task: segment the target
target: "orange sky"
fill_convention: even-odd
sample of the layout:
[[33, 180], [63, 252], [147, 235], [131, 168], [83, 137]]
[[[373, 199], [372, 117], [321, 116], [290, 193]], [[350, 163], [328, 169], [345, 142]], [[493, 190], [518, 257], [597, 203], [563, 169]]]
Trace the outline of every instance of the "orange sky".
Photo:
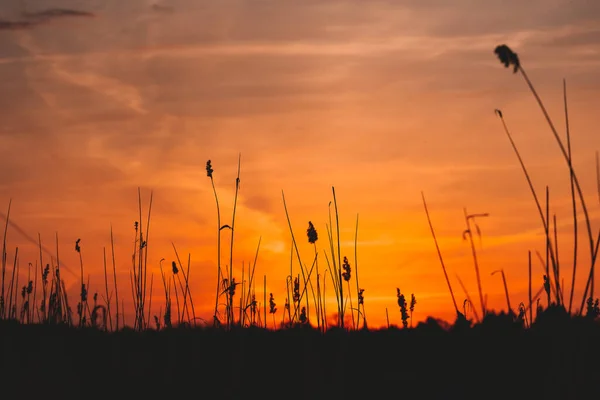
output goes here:
[[[563, 135], [562, 78], [567, 78], [573, 155], [596, 231], [600, 223], [594, 157], [600, 146], [599, 124], [600, 64], [600, 3], [586, 1], [476, 2], [461, 0], [448, 7], [444, 1], [250, 1], [165, 0], [153, 8], [153, 1], [90, 1], [83, 5], [73, 0], [31, 1], [0, 4], [0, 208], [4, 211], [12, 198], [11, 220], [35, 239], [40, 232], [44, 245], [51, 249], [58, 231], [62, 263], [76, 274], [64, 275], [73, 297], [77, 296], [79, 259], [73, 245], [79, 237], [92, 292], [103, 290], [102, 248], [109, 245], [109, 226], [114, 226], [119, 282], [131, 310], [129, 275], [134, 222], [137, 218], [137, 188], [141, 186], [146, 210], [150, 189], [154, 194], [149, 245], [149, 264], [155, 273], [155, 315], [161, 302], [158, 260], [173, 261], [172, 241], [184, 259], [191, 253], [191, 278], [197, 314], [211, 318], [216, 276], [216, 206], [204, 163], [211, 158], [224, 222], [230, 223], [238, 156], [241, 152], [241, 180], [234, 249], [235, 276], [241, 278], [241, 264], [251, 262], [261, 237], [256, 273], [260, 278], [256, 290], [262, 302], [262, 276], [267, 275], [268, 291], [273, 293], [282, 315], [291, 241], [281, 195], [283, 189], [304, 263], [310, 263], [313, 250], [305, 238], [309, 219], [319, 232], [318, 249], [325, 250], [331, 186], [335, 186], [340, 216], [342, 251], [354, 266], [354, 222], [359, 213], [358, 266], [370, 326], [385, 325], [386, 306], [393, 324], [401, 324], [395, 289], [416, 295], [415, 323], [429, 316], [453, 319], [453, 309], [420, 198], [423, 190], [458, 302], [465, 300], [455, 275], [459, 274], [475, 302], [477, 293], [469, 246], [461, 237], [465, 224], [462, 211], [491, 214], [478, 222], [484, 239], [478, 248], [483, 286], [491, 309], [505, 308], [501, 277], [490, 272], [504, 267], [514, 308], [527, 298], [527, 250], [545, 252], [540, 220], [524, 177], [494, 109], [501, 109], [540, 194], [549, 184], [552, 210], [559, 220], [560, 261], [566, 282], [570, 281], [572, 249], [568, 169], [534, 99], [522, 78], [503, 67], [492, 52], [496, 45], [506, 43], [516, 51]], [[9, 265], [18, 245], [21, 269], [37, 261], [36, 247], [15, 229], [8, 230]], [[53, 7], [88, 11], [95, 17], [58, 17], [40, 21], [24, 15]], [[587, 242], [581, 241], [577, 294], [584, 290]], [[542, 285], [542, 268], [534, 255], [535, 289]], [[228, 263], [228, 233], [223, 232], [223, 264]], [[25, 26], [17, 21], [39, 21]]]

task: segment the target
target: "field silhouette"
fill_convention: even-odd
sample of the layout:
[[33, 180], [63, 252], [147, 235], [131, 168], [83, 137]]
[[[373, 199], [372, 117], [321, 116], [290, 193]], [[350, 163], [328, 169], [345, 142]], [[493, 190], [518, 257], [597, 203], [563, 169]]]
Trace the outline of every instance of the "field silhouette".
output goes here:
[[273, 331], [260, 328], [235, 328], [228, 332], [212, 328], [171, 328], [159, 331], [136, 332], [128, 328], [117, 332], [106, 332], [93, 328], [75, 328], [59, 325], [21, 325], [6, 320], [0, 325], [1, 367], [5, 393], [24, 393], [24, 398], [36, 398], [53, 394], [79, 397], [171, 396], [186, 395], [201, 398], [241, 399], [250, 396], [287, 399], [373, 398], [401, 397], [446, 399], [453, 398], [539, 398], [560, 399], [593, 398], [600, 394], [600, 388], [595, 384], [600, 368], [597, 362], [600, 352], [597, 340], [600, 330], [597, 322], [585, 317], [569, 317], [563, 309], [552, 309], [540, 315], [533, 327], [527, 329], [505, 314], [491, 314], [481, 323], [471, 327], [463, 323], [450, 326], [431, 319], [411, 329], [385, 329], [349, 331], [333, 328], [324, 333], [312, 328], [301, 326]]

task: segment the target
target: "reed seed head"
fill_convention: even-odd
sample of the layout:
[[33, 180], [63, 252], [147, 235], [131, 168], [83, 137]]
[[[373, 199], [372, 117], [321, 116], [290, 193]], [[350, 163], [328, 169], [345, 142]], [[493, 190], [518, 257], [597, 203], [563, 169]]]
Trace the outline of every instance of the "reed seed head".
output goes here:
[[306, 307], [302, 307], [299, 319], [302, 324], [303, 324], [307, 323], [308, 319], [306, 313]]
[[79, 245], [79, 244], [81, 240], [79, 237], [76, 241], [75, 245], [75, 249], [79, 254], [81, 250], [81, 249]]
[[211, 164], [211, 160], [208, 160], [206, 164], [206, 168], [207, 176], [211, 178], [212, 180], [212, 175], [214, 171]]
[[307, 230], [307, 232], [308, 240], [310, 244], [314, 244], [318, 239], [318, 235], [316, 230], [312, 222], [310, 220], [309, 222], [309, 226]]
[[351, 276], [351, 267], [346, 256], [345, 258], [344, 256], [342, 268], [344, 271], [342, 274], [343, 279], [347, 282], [350, 280]]
[[512, 51], [507, 45], [503, 44], [496, 47], [494, 51], [497, 56], [501, 62], [507, 68], [513, 65], [513, 73], [515, 73], [519, 70], [520, 66], [520, 62], [517, 54]]
[[82, 284], [81, 286], [81, 290], [80, 297], [82, 302], [86, 302], [87, 300], [88, 292], [85, 284]]
[[274, 314], [275, 314], [277, 310], [275, 300], [274, 302], [274, 297], [272, 293], [270, 293], [269, 304], [269, 313]]
[[49, 272], [49, 268], [50, 268], [49, 264], [47, 264], [44, 269], [42, 275], [42, 279], [43, 283], [47, 283], [47, 280]]
[[300, 293], [299, 289], [300, 287], [299, 283], [299, 279], [297, 276], [294, 280], [293, 298], [294, 302], [299, 302], [300, 298]]
[[177, 265], [175, 261], [172, 261], [172, 270], [173, 274], [177, 275], [178, 274], [178, 270]]
[[400, 308], [401, 313], [401, 317], [404, 328], [407, 328], [408, 324], [408, 320], [410, 317], [409, 318], [407, 303], [404, 294], [403, 295], [398, 287], [397, 290], [397, 295], [398, 301], [397, 301]]
[[548, 275], [543, 275], [544, 285], [544, 289], [548, 296], [549, 294], [550, 296], [550, 282], [548, 277], [546, 276]]

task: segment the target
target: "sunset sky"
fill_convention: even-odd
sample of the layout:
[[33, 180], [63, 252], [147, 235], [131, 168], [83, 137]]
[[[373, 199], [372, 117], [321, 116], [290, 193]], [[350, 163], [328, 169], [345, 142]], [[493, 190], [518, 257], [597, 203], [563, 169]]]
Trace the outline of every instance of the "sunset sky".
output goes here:
[[[12, 198], [8, 244], [8, 264], [11, 269], [17, 245], [21, 272], [40, 261], [36, 246], [17, 227], [55, 254], [55, 234], [59, 237], [61, 265], [73, 273], [63, 275], [75, 299], [79, 289], [79, 258], [74, 246], [78, 237], [92, 292], [104, 290], [102, 247], [110, 248], [110, 226], [114, 229], [119, 289], [131, 314], [130, 268], [140, 186], [145, 214], [153, 190], [148, 263], [154, 273], [153, 315], [165, 306], [158, 260], [175, 260], [172, 241], [184, 260], [191, 254], [191, 282], [197, 314], [211, 320], [216, 282], [217, 208], [205, 165], [211, 159], [223, 224], [230, 224], [238, 159], [241, 153], [240, 189], [235, 225], [234, 276], [241, 280], [241, 267], [252, 261], [260, 238], [256, 293], [262, 303], [262, 279], [267, 276], [267, 293], [274, 293], [280, 321], [289, 269], [291, 240], [282, 199], [283, 191], [303, 262], [310, 265], [314, 251], [305, 234], [310, 220], [318, 231], [319, 266], [326, 266], [328, 207], [335, 186], [340, 219], [342, 250], [352, 264], [352, 288], [355, 292], [354, 234], [358, 214], [358, 269], [369, 326], [383, 326], [388, 308], [391, 324], [401, 324], [395, 289], [416, 296], [415, 323], [431, 316], [452, 321], [455, 313], [422, 205], [423, 190], [452, 284], [460, 306], [465, 298], [455, 276], [460, 276], [477, 307], [477, 288], [469, 243], [463, 240], [464, 212], [491, 214], [477, 221], [483, 236], [477, 246], [484, 291], [491, 309], [507, 309], [499, 269], [505, 270], [513, 308], [527, 301], [527, 251], [533, 251], [534, 293], [541, 287], [543, 270], [535, 252], [545, 253], [543, 229], [531, 193], [495, 110], [501, 109], [543, 202], [545, 186], [550, 186], [551, 213], [557, 213], [561, 269], [568, 287], [572, 269], [572, 221], [568, 168], [538, 106], [521, 75], [503, 67], [492, 50], [504, 42], [514, 50], [545, 103], [561, 135], [566, 134], [561, 81], [566, 78], [573, 155], [596, 235], [600, 224], [600, 212], [595, 170], [595, 153], [600, 147], [600, 2], [588, 0], [560, 1], [504, 1], [220, 0], [79, 0], [13, 0], [0, 3], [0, 210], [4, 214]], [[582, 229], [575, 303], [579, 307], [589, 265], [589, 248]], [[47, 9], [84, 11], [91, 16], [34, 17]], [[223, 264], [229, 264], [229, 231], [223, 230]], [[328, 292], [330, 311], [335, 307], [333, 292]]]

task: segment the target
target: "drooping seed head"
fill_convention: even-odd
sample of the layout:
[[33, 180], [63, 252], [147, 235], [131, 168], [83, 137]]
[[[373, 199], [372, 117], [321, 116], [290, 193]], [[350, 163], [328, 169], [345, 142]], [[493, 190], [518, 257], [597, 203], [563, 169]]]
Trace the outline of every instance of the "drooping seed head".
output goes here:
[[494, 51], [497, 56], [501, 62], [507, 68], [513, 65], [513, 72], [516, 73], [520, 67], [520, 62], [517, 54], [512, 51], [508, 46], [503, 44], [496, 47]]

